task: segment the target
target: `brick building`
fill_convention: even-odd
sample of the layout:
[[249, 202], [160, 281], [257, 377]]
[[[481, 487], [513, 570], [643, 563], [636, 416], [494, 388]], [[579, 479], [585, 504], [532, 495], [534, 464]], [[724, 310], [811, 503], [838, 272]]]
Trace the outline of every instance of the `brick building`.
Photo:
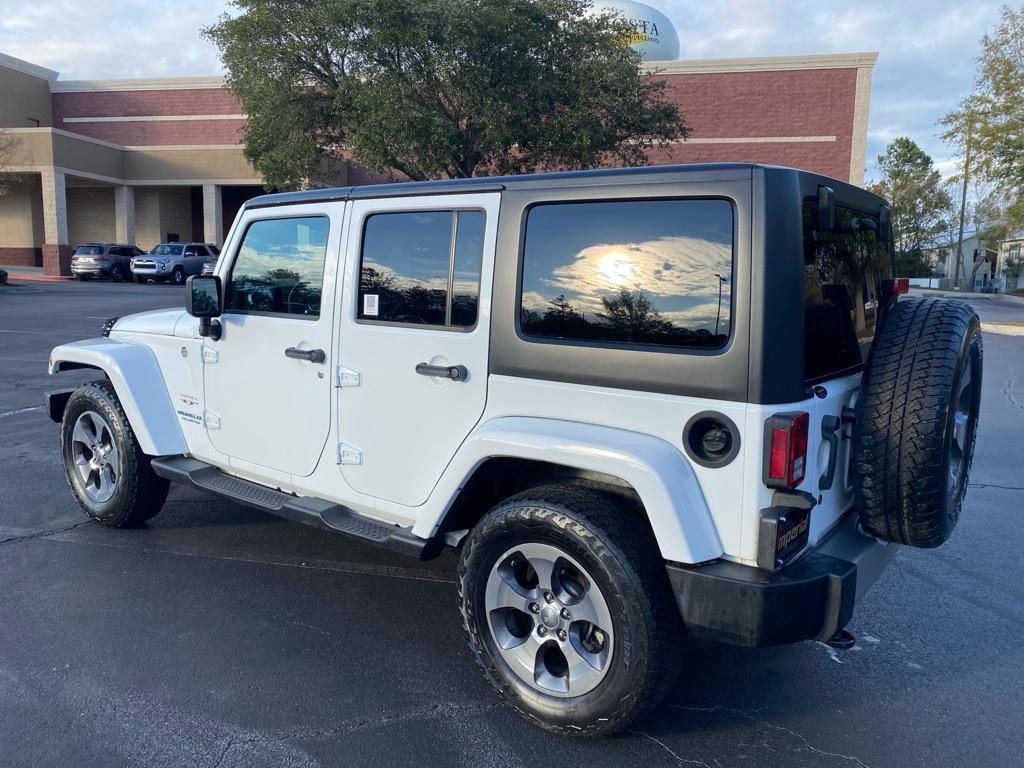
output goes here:
[[[1, 169], [15, 176], [7, 194], [0, 198], [0, 264], [41, 265], [49, 274], [68, 274], [71, 249], [78, 242], [120, 242], [147, 247], [171, 239], [209, 241], [220, 245], [235, 214], [245, 200], [261, 191], [262, 178], [244, 158], [241, 145], [245, 114], [220, 77], [196, 77], [63, 81], [55, 72], [0, 53], [0, 135], [11, 147]], [[688, 140], [651, 154], [651, 163], [722, 161], [773, 163], [809, 169], [858, 184], [863, 183], [871, 76], [877, 53], [855, 53], [784, 57], [650, 62], [644, 66], [668, 81], [670, 94], [677, 100], [692, 132]], [[340, 164], [335, 181], [340, 185], [361, 183], [373, 176], [354, 162]]]

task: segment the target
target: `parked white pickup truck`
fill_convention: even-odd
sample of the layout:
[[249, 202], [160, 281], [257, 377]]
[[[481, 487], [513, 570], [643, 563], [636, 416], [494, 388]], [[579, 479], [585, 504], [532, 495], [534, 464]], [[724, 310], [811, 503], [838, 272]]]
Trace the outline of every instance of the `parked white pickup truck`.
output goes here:
[[889, 213], [885, 200], [839, 181], [784, 168], [723, 163], [328, 189], [257, 197], [239, 212], [214, 275], [189, 278], [185, 307], [110, 320], [100, 338], [58, 346], [49, 359], [50, 372], [94, 367], [97, 381], [48, 396], [71, 489], [88, 516], [113, 528], [140, 524], [158, 514], [173, 480], [250, 506], [426, 559], [451, 546], [460, 550], [458, 601], [470, 647], [494, 689], [532, 722], [555, 732], [600, 735], [624, 728], [670, 689], [687, 636], [757, 647], [815, 638], [843, 647], [854, 606], [902, 545], [935, 547], [950, 536], [962, 508], [975, 440], [983, 369], [979, 319], [966, 304], [940, 299], [900, 299], [907, 282], [893, 277]]

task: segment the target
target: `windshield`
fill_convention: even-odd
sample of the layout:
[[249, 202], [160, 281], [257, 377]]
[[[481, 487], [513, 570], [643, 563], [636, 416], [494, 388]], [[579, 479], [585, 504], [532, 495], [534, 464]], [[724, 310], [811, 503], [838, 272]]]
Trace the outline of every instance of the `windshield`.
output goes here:
[[877, 238], [875, 231], [856, 227], [867, 218], [878, 225], [877, 217], [841, 207], [836, 207], [836, 233], [819, 233], [814, 226], [817, 211], [815, 202], [807, 201], [803, 207], [804, 234], [805, 369], [805, 380], [812, 381], [859, 367], [866, 359], [876, 329], [882, 281], [892, 276], [891, 256], [888, 247]]
[[103, 253], [103, 246], [99, 245], [81, 245], [76, 248], [75, 255], [99, 255]]
[[170, 255], [174, 256], [181, 255], [183, 248], [182, 244], [159, 244], [149, 252], [154, 255]]

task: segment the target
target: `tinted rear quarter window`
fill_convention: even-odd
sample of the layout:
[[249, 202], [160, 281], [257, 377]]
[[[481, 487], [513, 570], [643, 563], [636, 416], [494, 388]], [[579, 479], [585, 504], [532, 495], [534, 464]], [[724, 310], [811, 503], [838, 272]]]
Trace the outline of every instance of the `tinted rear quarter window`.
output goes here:
[[730, 335], [733, 246], [733, 206], [728, 200], [686, 199], [580, 202], [537, 205], [528, 211], [522, 270], [520, 322], [523, 335], [569, 342], [715, 349], [725, 345]]

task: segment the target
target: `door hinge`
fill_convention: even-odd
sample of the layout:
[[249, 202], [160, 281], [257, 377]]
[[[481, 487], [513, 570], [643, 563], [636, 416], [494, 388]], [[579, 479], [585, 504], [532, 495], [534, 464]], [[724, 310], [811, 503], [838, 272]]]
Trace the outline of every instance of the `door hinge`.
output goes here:
[[360, 465], [362, 462], [362, 454], [361, 450], [353, 446], [341, 442], [338, 446], [338, 463], [345, 465]]
[[204, 418], [205, 426], [209, 429], [221, 429], [221, 417], [218, 415], [210, 411], [206, 411], [204, 414]]
[[335, 387], [351, 387], [360, 386], [361, 382], [361, 375], [358, 371], [339, 365], [336, 370]]
[[204, 364], [210, 364], [218, 362], [219, 354], [217, 350], [210, 347], [204, 346], [202, 349], [202, 360]]

